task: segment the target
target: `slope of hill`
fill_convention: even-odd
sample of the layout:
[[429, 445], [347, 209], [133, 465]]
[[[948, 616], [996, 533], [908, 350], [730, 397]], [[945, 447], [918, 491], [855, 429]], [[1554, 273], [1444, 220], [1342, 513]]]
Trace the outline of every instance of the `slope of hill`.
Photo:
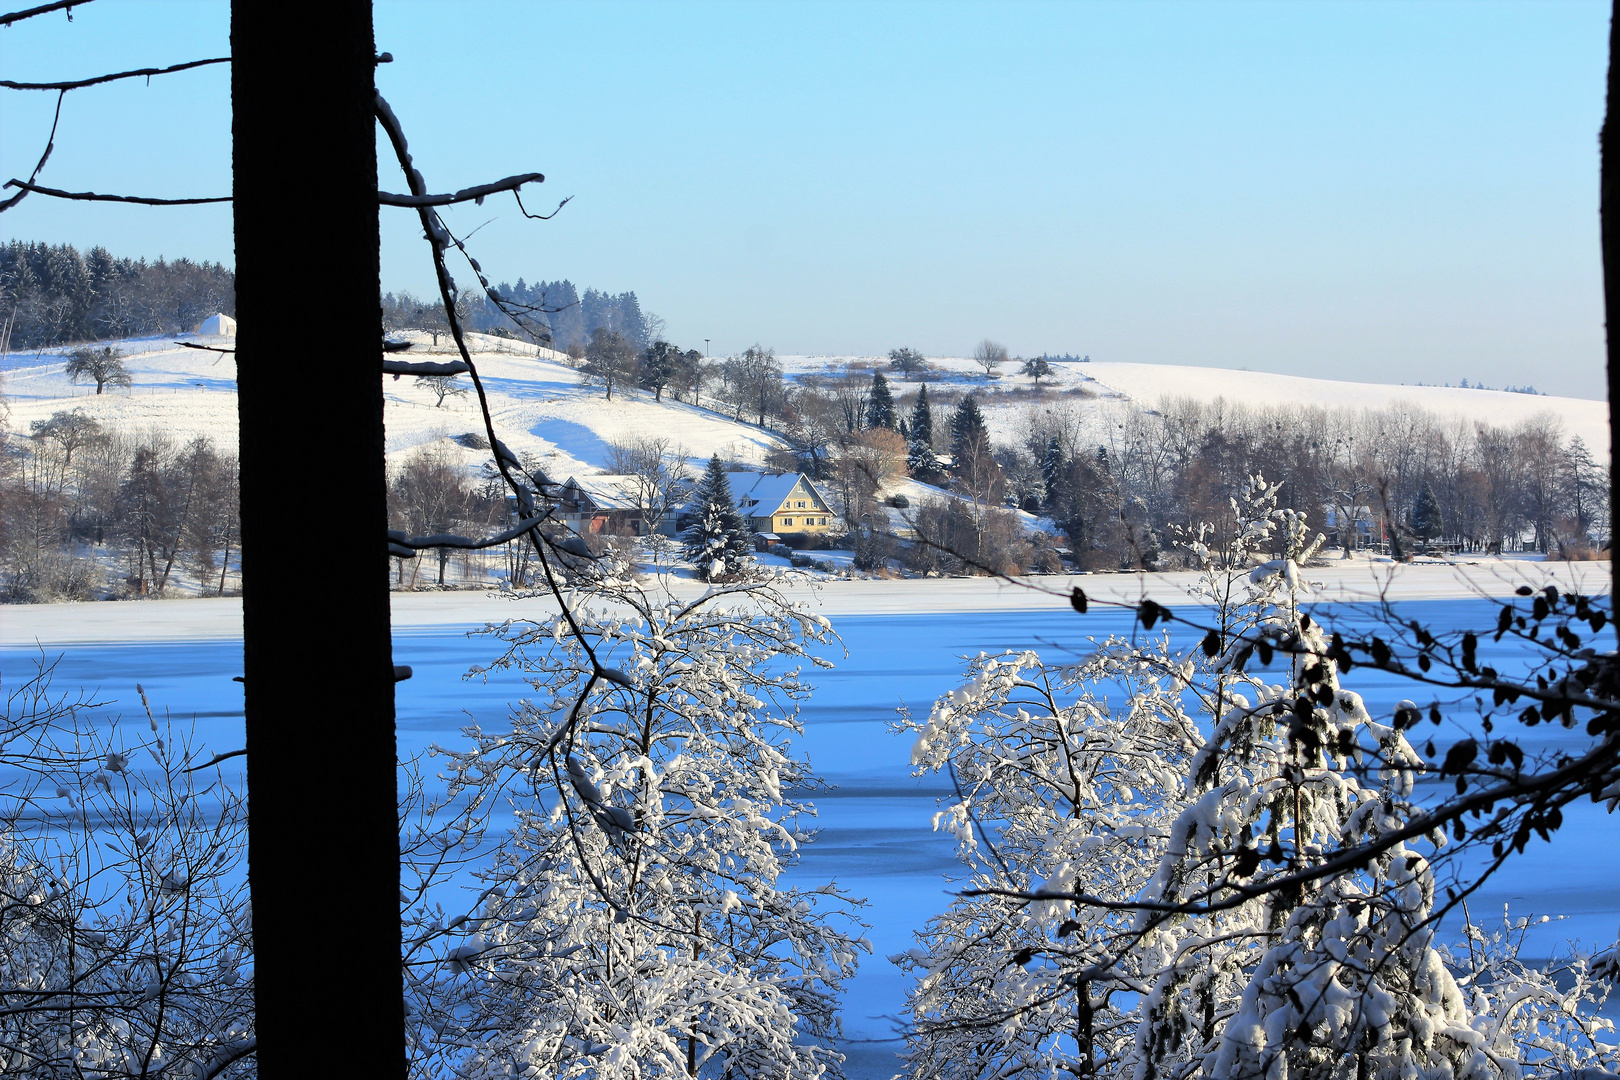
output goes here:
[[[1140, 408], [1156, 409], [1165, 398], [1188, 398], [1208, 403], [1220, 399], [1253, 407], [1287, 405], [1327, 408], [1388, 409], [1404, 404], [1438, 415], [1510, 428], [1547, 411], [1561, 418], [1566, 435], [1580, 437], [1599, 455], [1608, 445], [1609, 406], [1606, 401], [1513, 393], [1505, 391], [1352, 382], [1237, 370], [1175, 365], [1094, 362], [1053, 364], [1054, 376], [1042, 380], [1046, 398], [1071, 402], [1084, 412], [1101, 413], [1127, 400]], [[1018, 362], [1008, 361], [993, 380], [970, 358], [930, 358], [932, 384], [958, 390], [972, 389], [984, 395], [985, 415], [998, 439], [1016, 439], [1015, 414], [1026, 404], [1016, 392], [1034, 390], [1032, 379], [1017, 373]], [[796, 379], [827, 370], [882, 370], [889, 375], [886, 358], [854, 356], [782, 356], [783, 368]], [[911, 384], [902, 380], [894, 383], [897, 392], [909, 392]]]
[[[548, 472], [560, 478], [605, 467], [609, 444], [640, 435], [668, 436], [699, 460], [716, 453], [757, 464], [776, 440], [771, 434], [704, 409], [671, 401], [655, 402], [646, 394], [605, 400], [600, 390], [582, 386], [577, 372], [559, 362], [560, 355], [482, 335], [472, 335], [478, 366], [488, 390], [497, 431], [519, 455], [532, 455]], [[134, 387], [97, 395], [93, 386], [73, 385], [62, 372], [63, 357], [52, 353], [12, 355], [1, 370], [11, 430], [27, 432], [30, 423], [64, 409], [82, 409], [95, 419], [135, 432], [161, 430], [180, 442], [202, 434], [222, 449], [235, 450], [237, 428], [234, 357], [178, 347], [165, 338], [120, 343]], [[393, 459], [436, 440], [455, 450], [452, 438], [483, 429], [473, 396], [449, 397], [439, 406], [430, 390], [409, 377], [384, 380], [388, 455]], [[302, 369], [287, 374], [308, 384], [310, 395], [319, 393], [319, 353]], [[320, 433], [306, 431], [290, 418], [287, 437], [319, 441]], [[309, 354], [312, 349], [289, 341], [288, 355]], [[487, 453], [464, 450], [469, 465], [483, 461]]]

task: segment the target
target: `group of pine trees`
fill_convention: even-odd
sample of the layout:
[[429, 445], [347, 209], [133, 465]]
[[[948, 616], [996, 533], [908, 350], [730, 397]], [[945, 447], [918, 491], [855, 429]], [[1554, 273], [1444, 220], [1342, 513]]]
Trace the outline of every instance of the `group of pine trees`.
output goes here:
[[[535, 325], [547, 326], [551, 337], [550, 347], [565, 352], [572, 347], [585, 347], [598, 330], [616, 332], [638, 351], [647, 348], [659, 335], [663, 322], [644, 311], [634, 290], [615, 294], [588, 287], [582, 293], [569, 280], [529, 283], [520, 277], [515, 284], [499, 283], [494, 291]], [[498, 329], [517, 331], [511, 319], [486, 298], [481, 297], [469, 313], [468, 328], [488, 332]]]
[[66, 343], [192, 332], [204, 318], [216, 312], [235, 314], [235, 273], [220, 264], [185, 259], [148, 261], [115, 257], [99, 245], [82, 254], [73, 246], [13, 240], [0, 246], [0, 342], [8, 341], [11, 350], [48, 348]]

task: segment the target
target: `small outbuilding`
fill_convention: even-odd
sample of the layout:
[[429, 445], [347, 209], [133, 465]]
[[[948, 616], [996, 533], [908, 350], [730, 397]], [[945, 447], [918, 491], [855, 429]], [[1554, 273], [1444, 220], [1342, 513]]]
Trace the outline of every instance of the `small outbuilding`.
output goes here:
[[222, 313], [215, 313], [204, 320], [197, 328], [196, 333], [203, 336], [222, 337], [234, 337], [237, 333], [237, 323], [235, 319]]

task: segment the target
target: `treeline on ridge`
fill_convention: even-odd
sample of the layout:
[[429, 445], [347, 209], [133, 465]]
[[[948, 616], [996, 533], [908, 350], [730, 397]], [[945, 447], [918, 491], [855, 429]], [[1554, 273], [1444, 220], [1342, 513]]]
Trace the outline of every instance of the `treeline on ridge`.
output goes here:
[[216, 312], [235, 316], [235, 272], [219, 264], [180, 259], [154, 261], [116, 257], [99, 245], [82, 254], [73, 246], [14, 240], [0, 246], [0, 339], [8, 338], [12, 350], [48, 348], [66, 343], [192, 332], [204, 318]]

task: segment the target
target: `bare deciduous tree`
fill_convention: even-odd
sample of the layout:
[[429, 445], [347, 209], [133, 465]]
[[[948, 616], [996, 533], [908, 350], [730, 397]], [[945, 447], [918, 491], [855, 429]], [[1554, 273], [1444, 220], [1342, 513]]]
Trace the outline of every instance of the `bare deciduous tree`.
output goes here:
[[986, 378], [992, 377], [1000, 366], [1008, 360], [1008, 351], [1006, 347], [986, 337], [974, 349], [973, 358], [977, 364], [984, 369]]

